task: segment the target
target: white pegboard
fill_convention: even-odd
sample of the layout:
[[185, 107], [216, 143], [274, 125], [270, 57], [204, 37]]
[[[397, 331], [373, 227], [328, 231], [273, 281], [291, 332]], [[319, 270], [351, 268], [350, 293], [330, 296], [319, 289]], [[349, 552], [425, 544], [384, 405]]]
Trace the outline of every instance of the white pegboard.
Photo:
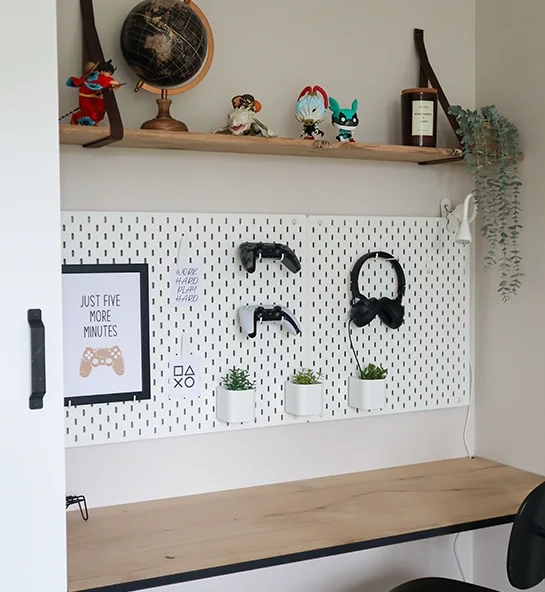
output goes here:
[[[240, 265], [237, 252], [239, 244], [246, 241], [282, 242], [291, 246], [300, 259], [304, 271], [306, 264], [306, 220], [305, 216], [248, 215], [97, 213], [65, 212], [63, 216], [63, 257], [66, 264], [89, 263], [149, 263], [150, 304], [151, 400], [66, 408], [66, 446], [77, 446], [225, 430], [234, 427], [217, 420], [215, 414], [215, 387], [231, 367], [247, 367], [256, 380], [257, 404], [255, 424], [235, 426], [239, 428], [279, 424], [284, 418], [281, 379], [305, 363], [303, 336], [291, 336], [276, 323], [265, 323], [260, 326], [257, 340], [248, 339], [240, 330], [237, 311], [244, 304], [281, 304], [291, 309], [302, 322], [305, 317], [304, 300], [305, 274], [292, 274], [276, 260], [258, 263], [255, 274], [247, 274]], [[183, 249], [204, 263], [204, 303], [200, 308], [175, 308], [170, 305], [170, 270], [176, 259], [181, 234], [185, 236]], [[182, 330], [185, 334], [183, 350], [202, 354], [204, 369], [204, 396], [199, 399], [169, 400], [168, 395], [168, 379], [167, 368], [169, 357], [180, 352]]]
[[[467, 405], [469, 401], [468, 383], [470, 266], [469, 249], [456, 244], [443, 219], [431, 218], [310, 217], [308, 222], [310, 266], [310, 298], [311, 364], [326, 371], [326, 415], [332, 419], [364, 415], [404, 412]], [[352, 327], [353, 342], [362, 364], [372, 363], [381, 364], [388, 369], [386, 408], [376, 412], [356, 410], [347, 405], [348, 377], [356, 374], [356, 362], [349, 348], [346, 324], [350, 308], [349, 272], [359, 257], [371, 251], [386, 251], [398, 259], [404, 271], [407, 287], [403, 302], [405, 309], [405, 322], [398, 331], [388, 328], [377, 317], [365, 328]], [[366, 262], [361, 270], [359, 282], [360, 293], [369, 297], [395, 297], [397, 284], [394, 270], [389, 262], [379, 259]]]
[[[283, 411], [283, 383], [296, 369], [313, 364], [325, 372], [327, 410], [317, 421], [355, 417], [360, 413], [347, 407], [346, 382], [355, 365], [349, 354], [344, 323], [348, 305], [348, 277], [350, 268], [361, 254], [379, 248], [393, 252], [400, 260], [407, 276], [407, 322], [399, 332], [384, 329], [377, 320], [364, 330], [354, 328], [354, 338], [365, 358], [383, 362], [390, 370], [388, 405], [383, 414], [467, 404], [467, 381], [466, 362], [469, 344], [469, 260], [464, 249], [457, 247], [441, 219], [401, 218], [312, 217], [284, 215], [106, 213], [64, 212], [63, 217], [63, 257], [66, 264], [148, 262], [150, 271], [150, 315], [152, 400], [66, 408], [66, 443], [69, 447], [302, 422]], [[215, 418], [215, 389], [221, 377], [233, 366], [247, 367], [257, 381], [256, 421], [252, 424], [227, 425]], [[204, 304], [198, 309], [175, 308], [170, 305], [170, 271], [175, 259], [181, 234], [190, 253], [205, 264]], [[184, 347], [201, 354], [204, 360], [204, 393], [200, 399], [169, 400], [167, 394], [167, 366], [170, 355], [179, 353], [182, 330], [185, 334]], [[243, 304], [281, 304], [293, 310], [303, 326], [303, 336], [291, 336], [276, 323], [262, 323], [254, 341], [241, 334], [236, 310]], [[244, 241], [274, 241], [291, 245], [301, 260], [302, 272], [294, 275], [276, 261], [258, 263], [256, 273], [249, 275], [239, 265], [237, 246]], [[395, 284], [390, 270], [374, 262], [374, 289], [389, 294]]]

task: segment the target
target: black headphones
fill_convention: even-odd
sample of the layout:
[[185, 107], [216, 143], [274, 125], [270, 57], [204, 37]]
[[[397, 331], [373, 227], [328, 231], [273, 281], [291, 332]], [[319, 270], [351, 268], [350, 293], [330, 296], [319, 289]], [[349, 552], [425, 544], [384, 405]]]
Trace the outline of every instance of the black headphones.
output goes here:
[[[369, 253], [360, 258], [353, 267], [350, 278], [350, 287], [352, 298], [351, 302], [350, 319], [357, 327], [363, 327], [367, 325], [378, 315], [384, 324], [393, 329], [397, 329], [404, 323], [404, 308], [402, 304], [402, 300], [405, 293], [406, 284], [405, 275], [399, 262], [391, 255], [381, 251]], [[367, 260], [376, 258], [380, 258], [390, 261], [397, 277], [397, 298], [391, 299], [386, 297], [376, 298], [367, 298], [359, 292], [359, 277], [362, 267]]]

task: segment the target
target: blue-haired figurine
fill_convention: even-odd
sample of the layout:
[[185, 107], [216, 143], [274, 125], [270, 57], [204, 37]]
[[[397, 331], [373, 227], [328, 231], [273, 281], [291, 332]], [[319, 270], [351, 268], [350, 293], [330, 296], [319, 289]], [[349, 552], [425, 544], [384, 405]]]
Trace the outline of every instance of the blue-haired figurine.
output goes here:
[[359, 121], [357, 113], [358, 105], [358, 101], [356, 98], [353, 102], [350, 109], [346, 108], [341, 108], [336, 99], [330, 97], [329, 102], [329, 108], [332, 112], [332, 125], [338, 130], [338, 134], [335, 139], [340, 142], [356, 142], [353, 138], [353, 132], [359, 124]]
[[322, 87], [317, 85], [313, 87], [307, 85], [301, 92], [298, 98], [295, 109], [295, 115], [298, 121], [302, 123], [303, 129], [300, 137], [305, 139], [314, 140], [316, 135], [323, 137], [325, 133], [319, 128], [319, 124], [326, 118], [329, 103], [327, 94]]

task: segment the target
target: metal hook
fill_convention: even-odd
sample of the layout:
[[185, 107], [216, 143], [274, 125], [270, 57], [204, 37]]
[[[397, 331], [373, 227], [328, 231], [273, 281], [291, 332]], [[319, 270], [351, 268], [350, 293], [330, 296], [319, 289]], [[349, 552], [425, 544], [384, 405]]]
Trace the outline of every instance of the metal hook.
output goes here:
[[182, 254], [182, 250], [184, 245], [184, 241], [185, 237], [183, 233], [180, 236], [179, 241], [177, 254], [176, 259], [176, 265], [180, 265], [180, 259]]

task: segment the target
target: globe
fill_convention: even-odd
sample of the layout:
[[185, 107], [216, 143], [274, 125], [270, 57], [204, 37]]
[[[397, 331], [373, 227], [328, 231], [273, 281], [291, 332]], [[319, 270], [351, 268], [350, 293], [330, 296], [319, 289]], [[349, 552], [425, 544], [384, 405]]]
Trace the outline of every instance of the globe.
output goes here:
[[208, 42], [205, 28], [202, 21], [189, 4], [179, 0], [144, 0], [131, 10], [124, 22], [121, 34], [121, 48], [126, 61], [140, 79], [149, 84], [161, 87], [173, 87], [183, 84], [195, 76], [200, 70], [206, 57]]
[[[144, 0], [134, 7], [127, 16], [121, 30], [121, 48], [124, 59], [139, 79], [135, 90], [144, 89], [160, 95], [158, 117], [142, 126], [151, 129], [176, 130], [176, 120], [171, 119], [169, 110], [171, 102], [166, 93], [178, 94], [192, 88], [202, 80], [208, 71], [213, 57], [214, 47], [212, 32], [205, 16], [192, 0]], [[187, 131], [185, 124], [178, 122], [180, 131]]]

